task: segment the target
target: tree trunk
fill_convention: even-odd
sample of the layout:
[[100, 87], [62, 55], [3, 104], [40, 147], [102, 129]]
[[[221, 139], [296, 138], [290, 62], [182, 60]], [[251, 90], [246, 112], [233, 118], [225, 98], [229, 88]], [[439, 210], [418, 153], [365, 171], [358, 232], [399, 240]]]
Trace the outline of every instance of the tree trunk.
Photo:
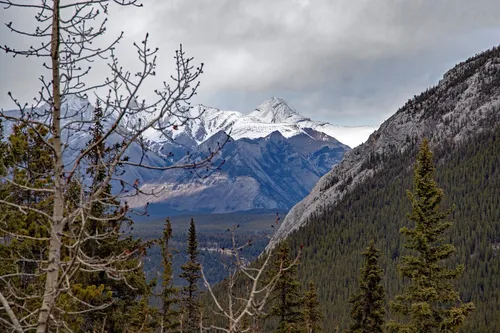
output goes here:
[[50, 315], [54, 307], [58, 293], [57, 291], [60, 267], [62, 239], [61, 239], [64, 226], [64, 200], [63, 167], [60, 126], [61, 108], [61, 100], [59, 68], [60, 25], [60, 0], [53, 0], [52, 32], [51, 49], [52, 71], [52, 87], [53, 105], [52, 126], [54, 157], [54, 195], [53, 218], [49, 246], [49, 260], [42, 304], [40, 310], [36, 333], [48, 333]]

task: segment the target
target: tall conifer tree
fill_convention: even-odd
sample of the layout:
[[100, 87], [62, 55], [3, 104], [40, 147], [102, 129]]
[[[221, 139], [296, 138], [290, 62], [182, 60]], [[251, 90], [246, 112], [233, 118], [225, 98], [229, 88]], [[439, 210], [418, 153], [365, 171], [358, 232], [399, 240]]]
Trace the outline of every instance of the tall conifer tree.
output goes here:
[[352, 305], [351, 314], [353, 321], [348, 332], [351, 333], [379, 333], [383, 332], [384, 318], [385, 313], [384, 304], [385, 293], [383, 285], [381, 283], [383, 271], [379, 266], [380, 251], [376, 248], [373, 239], [363, 253], [365, 259], [365, 263], [361, 270], [361, 277], [359, 281], [359, 291], [353, 295], [349, 300]]
[[[49, 220], [41, 214], [34, 213], [35, 210], [48, 213], [50, 209], [52, 198], [50, 194], [35, 190], [43, 188], [52, 184], [52, 178], [46, 173], [52, 166], [52, 154], [43, 144], [43, 140], [47, 140], [48, 128], [39, 124], [34, 130], [22, 124], [12, 126], [12, 132], [5, 143], [3, 139], [3, 132], [0, 144], [1, 160], [2, 164], [1, 169], [0, 196], [3, 202], [7, 197], [13, 203], [29, 207], [26, 212], [3, 204], [0, 211], [0, 256], [2, 260], [0, 267], [0, 275], [7, 276], [0, 287], [0, 291], [7, 295], [10, 289], [18, 292], [35, 294], [43, 288], [43, 281], [39, 276], [41, 271], [40, 260], [47, 260], [48, 253], [43, 243], [35, 238], [48, 237], [46, 226]], [[20, 318], [27, 316], [30, 310], [38, 304], [36, 298], [30, 298], [11, 308], [12, 312]], [[25, 186], [30, 186], [33, 190], [26, 191], [12, 185], [11, 180]], [[19, 278], [8, 278], [14, 272], [18, 272]], [[2, 319], [9, 320], [8, 316], [2, 313]], [[0, 331], [7, 329], [0, 322]]]
[[306, 333], [318, 333], [322, 332], [321, 326], [322, 316], [319, 308], [319, 304], [318, 297], [316, 289], [314, 282], [310, 282], [306, 293], [304, 299], [304, 317], [306, 329]]
[[[116, 264], [116, 269], [130, 270], [125, 280], [117, 280], [103, 272], [80, 272], [77, 277], [79, 283], [77, 291], [80, 295], [96, 290], [94, 298], [100, 297], [102, 302], [107, 298], [110, 302], [112, 294], [112, 304], [98, 312], [83, 313], [80, 317], [83, 322], [76, 331], [99, 330], [104, 329], [108, 332], [123, 332], [141, 328], [146, 331], [150, 324], [152, 311], [149, 307], [147, 300], [151, 293], [151, 287], [146, 281], [146, 277], [141, 267], [140, 261], [148, 244], [139, 239], [135, 239], [131, 236], [124, 236], [121, 232], [124, 226], [130, 226], [134, 223], [119, 211], [121, 205], [111, 194], [111, 184], [102, 184], [107, 175], [105, 165], [116, 152], [116, 147], [112, 145], [107, 146], [106, 141], [102, 139], [104, 128], [103, 110], [98, 102], [93, 111], [91, 134], [87, 147], [94, 146], [87, 156], [87, 176], [91, 185], [88, 189], [87, 195], [102, 189], [102, 194], [91, 204], [84, 232], [91, 236], [81, 246], [83, 252], [91, 258], [97, 255], [118, 256], [128, 255], [128, 259]], [[100, 240], [98, 235], [109, 234], [106, 238]], [[79, 200], [78, 193], [75, 199]]]
[[188, 249], [187, 247], [188, 260], [181, 268], [183, 272], [179, 276], [187, 281], [187, 285], [181, 289], [183, 297], [182, 308], [184, 313], [183, 324], [183, 332], [188, 333], [192, 333], [199, 332], [201, 317], [201, 306], [198, 283], [202, 276], [201, 273], [201, 266], [198, 261], [198, 245], [196, 233], [195, 223], [193, 219], [191, 219], [188, 235]]
[[[269, 272], [270, 276], [274, 276], [277, 272], [281, 270], [281, 274], [277, 282], [271, 298], [271, 304], [273, 304], [268, 314], [269, 317], [278, 319], [278, 326], [274, 333], [295, 333], [304, 332], [304, 317], [303, 308], [304, 300], [301, 291], [301, 287], [297, 277], [297, 265], [291, 265], [289, 244], [286, 242], [282, 242], [279, 247], [276, 257], [273, 263], [273, 269]], [[283, 271], [282, 268], [288, 268]]]
[[413, 228], [403, 227], [400, 232], [406, 237], [405, 247], [412, 251], [411, 255], [404, 256], [398, 268], [401, 276], [411, 281], [402, 294], [397, 296], [391, 304], [391, 309], [393, 313], [401, 315], [407, 319], [402, 322], [390, 322], [389, 327], [391, 332], [423, 333], [440, 332], [457, 332], [474, 307], [472, 303], [462, 304], [458, 293], [454, 288], [452, 282], [462, 274], [465, 266], [461, 265], [453, 269], [449, 268], [443, 261], [450, 258], [455, 251], [454, 246], [444, 242], [443, 234], [452, 224], [446, 219], [452, 210], [441, 211], [440, 206], [443, 196], [443, 190], [438, 187], [434, 179], [435, 168], [432, 161], [432, 154], [430, 150], [428, 141], [424, 140], [417, 157], [414, 173], [414, 190], [407, 192], [412, 206], [412, 210], [408, 217], [414, 224]]

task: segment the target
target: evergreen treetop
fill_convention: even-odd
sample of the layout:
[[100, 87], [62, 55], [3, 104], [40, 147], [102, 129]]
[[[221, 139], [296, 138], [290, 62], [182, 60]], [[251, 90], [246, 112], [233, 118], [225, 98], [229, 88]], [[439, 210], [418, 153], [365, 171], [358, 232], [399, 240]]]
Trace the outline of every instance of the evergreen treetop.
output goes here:
[[162, 254], [163, 272], [161, 300], [162, 305], [161, 314], [161, 321], [162, 333], [174, 331], [179, 328], [179, 311], [174, 307], [179, 303], [178, 294], [178, 289], [173, 286], [172, 276], [173, 274], [172, 259], [172, 255], [169, 243], [172, 237], [172, 227], [170, 219], [167, 218], [165, 224], [163, 232], [163, 237], [161, 241]]
[[278, 320], [278, 326], [274, 332], [277, 333], [295, 333], [304, 332], [304, 315], [303, 311], [304, 299], [301, 290], [301, 285], [297, 276], [297, 266], [292, 264], [290, 257], [290, 249], [287, 242], [282, 242], [279, 246], [276, 256], [273, 262], [272, 268], [268, 274], [272, 276], [281, 271], [280, 277], [278, 279], [271, 297], [271, 302], [272, 306], [267, 316]]
[[359, 291], [350, 297], [349, 302], [352, 304], [351, 315], [353, 322], [350, 327], [349, 333], [381, 333], [383, 330], [385, 311], [384, 307], [385, 291], [383, 285], [381, 284], [383, 272], [379, 265], [380, 251], [376, 248], [373, 240], [371, 240], [369, 245], [363, 253], [365, 259], [365, 263], [361, 270], [361, 276], [359, 282]]
[[181, 268], [183, 272], [179, 276], [187, 281], [187, 285], [182, 288], [183, 301], [182, 302], [182, 309], [184, 313], [183, 324], [182, 331], [188, 333], [199, 332], [199, 329], [201, 318], [200, 312], [201, 306], [198, 283], [202, 276], [201, 273], [201, 266], [198, 261], [198, 256], [199, 252], [194, 219], [191, 219], [190, 226], [188, 233], [188, 249], [187, 247], [188, 260]]
[[463, 304], [452, 283], [463, 273], [464, 266], [460, 265], [455, 268], [448, 268], [443, 261], [450, 258], [455, 251], [454, 246], [444, 242], [443, 233], [452, 225], [446, 218], [452, 210], [441, 211], [440, 206], [444, 194], [442, 189], [438, 187], [434, 177], [435, 170], [428, 141], [424, 140], [419, 151], [414, 172], [414, 191], [406, 191], [412, 207], [411, 213], [407, 216], [414, 224], [414, 228], [402, 227], [401, 232], [406, 238], [405, 248], [413, 251], [411, 255], [404, 256], [401, 263], [398, 267], [400, 275], [410, 281], [402, 294], [397, 296], [391, 304], [392, 313], [400, 314], [407, 319], [403, 322], [390, 322], [389, 327], [391, 332], [427, 333], [432, 332], [457, 332], [474, 307], [472, 303]]
[[319, 308], [320, 306], [317, 293], [316, 287], [314, 282], [309, 282], [308, 289], [304, 296], [304, 318], [306, 329], [306, 333], [318, 333], [322, 332], [321, 323], [323, 317], [321, 312]]

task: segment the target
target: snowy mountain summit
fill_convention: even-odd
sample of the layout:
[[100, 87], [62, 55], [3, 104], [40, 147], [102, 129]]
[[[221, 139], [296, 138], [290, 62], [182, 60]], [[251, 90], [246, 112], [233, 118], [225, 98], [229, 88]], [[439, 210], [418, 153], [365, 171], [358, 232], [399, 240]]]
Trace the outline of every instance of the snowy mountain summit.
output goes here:
[[342, 127], [323, 122], [317, 122], [303, 116], [283, 99], [273, 97], [261, 103], [254, 111], [247, 114], [236, 111], [226, 111], [202, 105], [195, 106], [189, 110], [190, 121], [184, 122], [180, 119], [170, 118], [169, 123], [178, 124], [166, 134], [172, 139], [163, 139], [154, 133], [148, 138], [159, 154], [170, 158], [170, 163], [187, 164], [186, 150], [190, 152], [189, 157], [195, 160], [200, 159], [209, 147], [216, 147], [226, 133], [233, 139], [223, 147], [214, 164], [224, 161], [223, 167], [206, 177], [197, 177], [187, 173], [183, 170], [165, 173], [156, 180], [143, 185], [141, 189], [145, 192], [155, 191], [155, 197], [139, 196], [128, 202], [131, 207], [143, 206], [147, 203], [159, 205], [158, 209], [165, 211], [190, 211], [195, 210], [218, 213], [240, 211], [255, 209], [288, 209], [308, 194], [318, 179], [342, 159], [345, 152], [351, 150], [347, 145], [355, 146], [364, 141], [375, 129], [370, 127]]
[[[155, 170], [127, 167], [124, 176], [129, 183], [138, 181], [145, 192], [155, 191], [156, 196], [139, 195], [128, 200], [129, 207], [140, 207], [149, 203], [157, 205], [162, 212], [180, 212], [197, 211], [221, 213], [257, 209], [289, 209], [308, 194], [320, 177], [332, 169], [350, 149], [347, 145], [354, 146], [365, 140], [374, 128], [364, 127], [353, 129], [315, 121], [301, 115], [283, 99], [273, 97], [260, 104], [254, 111], [247, 114], [236, 111], [226, 111], [202, 105], [198, 105], [162, 120], [169, 128], [165, 133], [151, 127], [144, 133], [143, 142], [149, 150], [145, 156], [138, 142], [126, 152], [131, 161], [147, 160], [147, 164], [159, 167]], [[68, 122], [76, 116], [86, 121], [91, 120], [94, 108], [88, 100], [69, 95], [63, 102], [62, 110]], [[176, 165], [184, 165], [204, 159], [210, 151], [215, 151], [221, 142], [227, 139], [226, 132], [232, 138], [213, 159], [214, 166], [222, 165], [212, 173], [210, 167], [200, 171], [204, 177], [199, 176], [198, 172], [191, 173], [181, 168], [171, 168]], [[73, 154], [80, 151], [89, 139], [89, 131], [78, 130], [67, 137], [68, 148], [65, 153], [69, 160], [74, 160]], [[125, 119], [124, 130], [146, 118], [148, 114], [133, 113], [130, 118]], [[119, 135], [111, 135], [110, 144], [120, 141]], [[163, 173], [162, 166], [172, 169]], [[104, 126], [109, 126], [111, 122], [106, 122]]]
[[[224, 131], [236, 140], [244, 138], [252, 139], [263, 138], [276, 131], [282, 134], [286, 139], [304, 133], [305, 129], [309, 128], [334, 138], [350, 147], [354, 147], [364, 142], [376, 128], [372, 126], [337, 126], [324, 122], [314, 121], [300, 114], [282, 98], [272, 97], [258, 105], [256, 109], [248, 114], [236, 111], [227, 111], [201, 105], [194, 106], [190, 111], [190, 117], [194, 119], [167, 134], [176, 141], [189, 142], [194, 146], [201, 143], [220, 131]], [[153, 141], [159, 141], [158, 137], [153, 133], [149, 138]]]
[[272, 97], [262, 103], [252, 112], [247, 116], [258, 118], [260, 121], [268, 123], [296, 123], [305, 119], [303, 116], [302, 116], [283, 99], [281, 98]]

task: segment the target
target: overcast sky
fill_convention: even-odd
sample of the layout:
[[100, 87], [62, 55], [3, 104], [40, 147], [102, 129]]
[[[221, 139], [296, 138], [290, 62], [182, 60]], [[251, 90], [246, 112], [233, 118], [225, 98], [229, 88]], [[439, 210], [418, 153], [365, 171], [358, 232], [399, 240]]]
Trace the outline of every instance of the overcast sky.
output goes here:
[[[398, 109], [408, 98], [437, 83], [444, 73], [455, 64], [479, 52], [500, 44], [500, 1], [496, 0], [143, 0], [144, 8], [138, 9], [114, 8], [111, 12], [108, 35], [112, 36], [123, 30], [126, 36], [119, 49], [120, 60], [125, 66], [134, 64], [133, 41], [139, 41], [146, 32], [150, 33], [152, 42], [160, 48], [158, 78], [167, 79], [173, 67], [172, 57], [177, 46], [182, 43], [186, 52], [205, 65], [205, 72], [201, 78], [202, 84], [195, 102], [219, 108], [250, 112], [261, 102], [271, 96], [283, 97], [301, 113], [314, 119], [344, 125], [380, 124]], [[3, 53], [0, 56], [0, 107], [12, 108], [6, 92], [11, 91], [21, 99], [28, 99], [36, 95], [39, 70], [36, 62], [20, 58], [12, 59]], [[0, 22], [13, 21], [29, 27], [31, 17], [19, 12], [0, 9]], [[24, 43], [2, 26], [0, 33], [0, 44]], [[102, 72], [92, 74], [98, 80]]]

